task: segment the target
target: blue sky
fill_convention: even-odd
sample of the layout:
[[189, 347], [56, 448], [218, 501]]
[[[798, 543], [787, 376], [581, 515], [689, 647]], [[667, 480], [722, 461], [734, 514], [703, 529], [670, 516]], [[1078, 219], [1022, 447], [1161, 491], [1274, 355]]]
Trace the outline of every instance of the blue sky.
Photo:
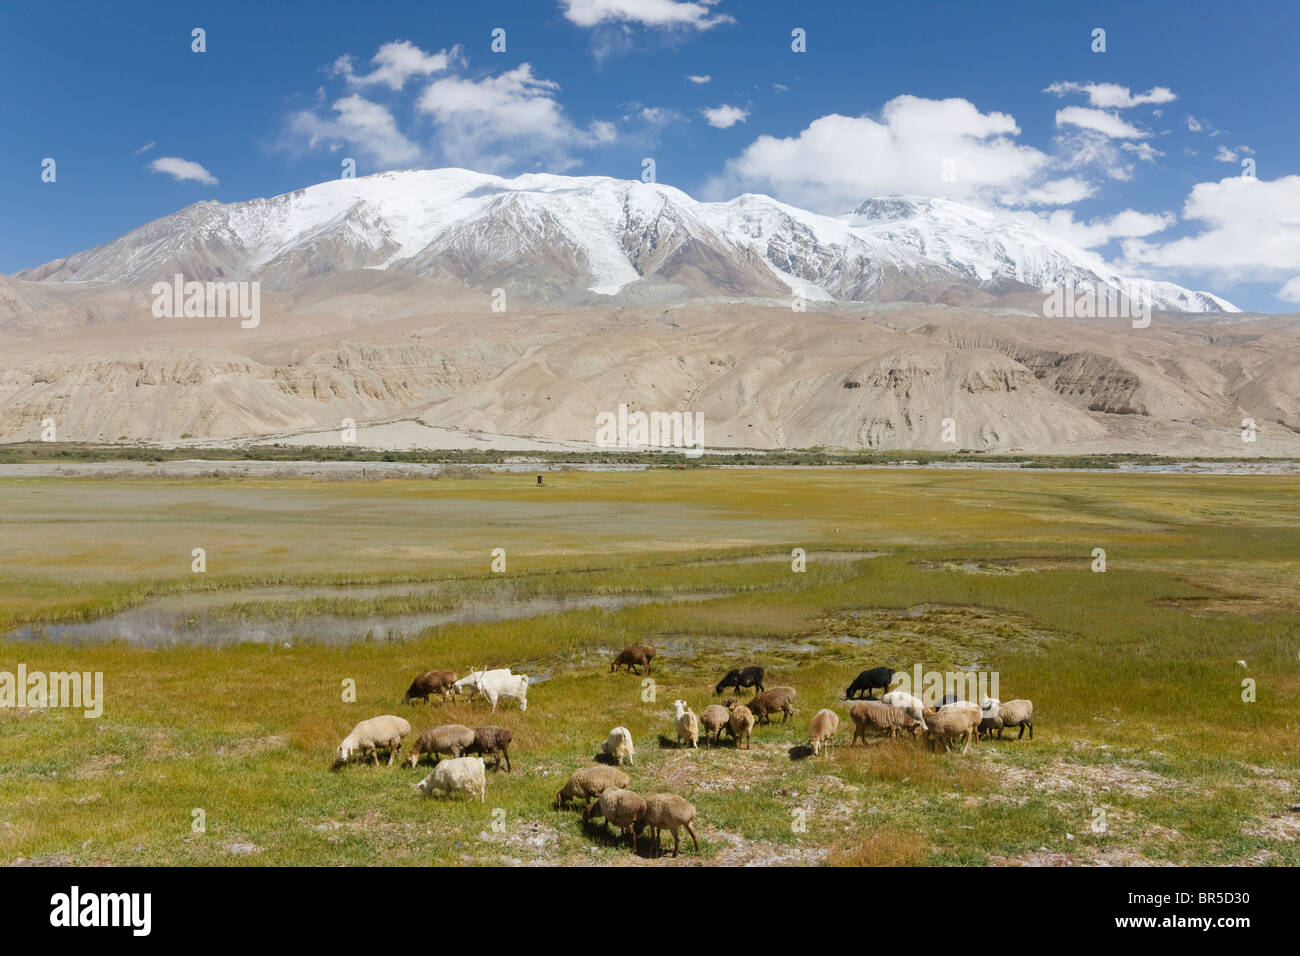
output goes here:
[[[228, 202], [278, 194], [338, 176], [343, 157], [355, 158], [358, 175], [394, 168], [458, 165], [505, 174], [542, 171], [638, 178], [644, 157], [653, 157], [658, 180], [708, 200], [756, 190], [823, 213], [844, 212], [867, 196], [901, 192], [940, 195], [1026, 217], [1136, 273], [1216, 292], [1244, 308], [1289, 313], [1300, 300], [1300, 86], [1294, 61], [1300, 18], [1298, 3], [868, 3], [640, 0], [542, 0], [470, 3], [28, 3], [9, 1], [0, 10], [0, 209], [0, 272], [12, 272], [101, 243], [203, 198]], [[206, 30], [206, 53], [191, 52], [194, 27]], [[56, 160], [57, 182], [40, 181], [45, 157]], [[791, 51], [794, 28], [806, 30], [806, 53]], [[492, 30], [505, 29], [506, 52], [492, 52]], [[1106, 52], [1091, 50], [1097, 27], [1105, 29]]]

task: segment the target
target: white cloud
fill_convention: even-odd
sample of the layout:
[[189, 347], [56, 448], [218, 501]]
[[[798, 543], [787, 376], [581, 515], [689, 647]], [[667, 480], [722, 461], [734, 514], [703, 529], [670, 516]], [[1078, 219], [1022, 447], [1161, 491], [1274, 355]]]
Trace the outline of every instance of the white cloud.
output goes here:
[[643, 26], [657, 28], [688, 28], [702, 31], [723, 23], [734, 22], [733, 18], [724, 14], [713, 14], [712, 9], [718, 0], [700, 0], [696, 2], [683, 2], [679, 0], [558, 0], [566, 19], [580, 27], [589, 28], [605, 23], [637, 23]]
[[156, 144], [155, 140], [150, 142], [142, 146], [134, 151], [134, 155], [139, 155], [152, 149]]
[[1237, 175], [1216, 182], [1200, 182], [1192, 190], [1184, 204], [1182, 218], [1203, 224], [1199, 232], [1161, 244], [1133, 238], [1123, 244], [1126, 263], [1135, 266], [1155, 266], [1177, 271], [1210, 274], [1228, 281], [1287, 281], [1284, 290], [1295, 291], [1293, 281], [1300, 258], [1300, 175], [1269, 181]]
[[1296, 276], [1288, 281], [1279, 291], [1275, 296], [1284, 301], [1295, 303], [1300, 303], [1300, 276]]
[[536, 76], [528, 62], [511, 70], [476, 80], [452, 76], [433, 81], [418, 98], [416, 108], [430, 117], [437, 127], [435, 138], [443, 160], [483, 170], [497, 170], [530, 160], [545, 159], [552, 169], [566, 169], [578, 163], [570, 153], [580, 147], [611, 142], [614, 127], [607, 123], [597, 123], [582, 131], [569, 120], [555, 97], [560, 87], [555, 83]]
[[345, 143], [351, 149], [382, 167], [390, 167], [415, 162], [421, 155], [420, 147], [399, 130], [394, 116], [386, 107], [368, 100], [358, 94], [352, 94], [334, 102], [332, 108], [337, 116], [325, 118], [307, 110], [294, 114], [289, 121], [290, 132], [303, 139], [310, 148], [322, 146], [335, 150]]
[[712, 77], [709, 75], [687, 75], [687, 79], [694, 84], [701, 85], [711, 82]]
[[885, 103], [880, 119], [832, 114], [819, 118], [794, 137], [760, 136], [706, 185], [705, 193], [722, 199], [744, 191], [766, 192], [792, 204], [830, 213], [840, 213], [869, 197], [897, 192], [1012, 205], [1040, 201], [1053, 195], [1079, 195], [1083, 191], [1076, 182], [1051, 183], [1052, 158], [1036, 149], [1014, 142], [1020, 131], [1013, 117], [1004, 113], [983, 113], [965, 99], [930, 100], [904, 94]]
[[1220, 145], [1213, 160], [1220, 162], [1235, 163], [1239, 157], [1237, 153], [1224, 145]]
[[1156, 149], [1147, 142], [1138, 143], [1122, 142], [1118, 144], [1121, 149], [1134, 153], [1140, 161], [1149, 162], [1154, 162], [1156, 157], [1165, 156], [1164, 152]]
[[1067, 107], [1056, 112], [1055, 121], [1058, 126], [1069, 125], [1098, 132], [1110, 138], [1132, 139], [1144, 137], [1148, 134], [1112, 113], [1101, 110], [1082, 107]]
[[1091, 106], [1106, 109], [1126, 109], [1145, 104], [1161, 104], [1171, 102], [1178, 97], [1166, 87], [1154, 87], [1145, 93], [1135, 94], [1127, 87], [1111, 83], [1095, 83], [1059, 82], [1046, 87], [1043, 92], [1064, 96], [1069, 93], [1086, 93]]
[[354, 58], [350, 55], [341, 56], [335, 61], [334, 74], [343, 76], [349, 84], [361, 86], [383, 84], [395, 91], [401, 89], [408, 79], [414, 76], [424, 76], [445, 72], [462, 60], [461, 47], [453, 47], [450, 51], [444, 50], [434, 54], [427, 53], [407, 40], [387, 43], [381, 46], [371, 61], [374, 66], [372, 72], [364, 76], [355, 74], [353, 66]]
[[744, 122], [749, 115], [748, 111], [729, 105], [723, 105], [715, 108], [706, 108], [701, 110], [710, 126], [721, 129], [727, 129], [740, 122]]
[[206, 185], [218, 186], [218, 180], [206, 169], [201, 165], [195, 162], [175, 157], [161, 157], [151, 162], [148, 167], [153, 171], [167, 174], [179, 181], [191, 180], [200, 182]]
[[1177, 217], [1172, 213], [1143, 213], [1129, 208], [1108, 218], [1098, 218], [1086, 223], [1076, 220], [1071, 210], [1056, 210], [1046, 215], [1024, 212], [1012, 213], [1015, 217], [1034, 225], [1053, 235], [1081, 248], [1088, 249], [1104, 246], [1112, 240], [1147, 236], [1164, 230], [1175, 224]]

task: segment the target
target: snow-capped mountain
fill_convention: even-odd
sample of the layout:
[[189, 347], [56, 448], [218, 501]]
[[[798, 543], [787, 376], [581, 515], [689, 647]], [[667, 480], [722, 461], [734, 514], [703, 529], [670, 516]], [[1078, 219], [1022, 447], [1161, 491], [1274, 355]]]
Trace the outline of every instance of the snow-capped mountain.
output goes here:
[[[204, 201], [149, 223], [108, 244], [27, 270], [18, 279], [153, 282], [181, 273], [189, 280], [258, 279], [271, 288], [292, 289], [310, 278], [361, 269], [385, 269], [420, 277], [457, 280], [479, 289], [506, 288], [529, 298], [568, 301], [597, 296], [672, 298], [686, 293], [722, 297], [773, 297], [797, 292], [810, 299], [968, 301], [970, 296], [1086, 284], [1124, 289], [1127, 281], [1101, 259], [1017, 220], [945, 200], [898, 196], [869, 199], [845, 216], [822, 216], [752, 193], [722, 203], [702, 203], [669, 186], [603, 178], [533, 174], [507, 179], [460, 169], [400, 171], [327, 182], [277, 197], [230, 204]], [[1154, 284], [1154, 309], [1199, 312], [1239, 311], [1219, 297], [1165, 283]]]

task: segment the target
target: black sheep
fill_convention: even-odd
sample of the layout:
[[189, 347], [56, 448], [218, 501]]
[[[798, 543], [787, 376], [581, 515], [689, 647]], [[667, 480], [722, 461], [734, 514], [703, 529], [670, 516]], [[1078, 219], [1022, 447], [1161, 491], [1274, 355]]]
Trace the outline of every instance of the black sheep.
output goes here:
[[878, 687], [885, 691], [889, 689], [896, 671], [888, 667], [878, 667], [861, 671], [845, 692], [845, 699], [852, 699], [856, 692], [860, 698], [863, 691], [867, 692], [867, 699], [874, 699], [873, 694], [874, 689]]
[[764, 691], [763, 681], [765, 676], [765, 670], [762, 666], [752, 665], [741, 669], [734, 669], [728, 672], [715, 688], [715, 693], [720, 695], [728, 687], [735, 688], [738, 692], [741, 688], [754, 687], [760, 693]]

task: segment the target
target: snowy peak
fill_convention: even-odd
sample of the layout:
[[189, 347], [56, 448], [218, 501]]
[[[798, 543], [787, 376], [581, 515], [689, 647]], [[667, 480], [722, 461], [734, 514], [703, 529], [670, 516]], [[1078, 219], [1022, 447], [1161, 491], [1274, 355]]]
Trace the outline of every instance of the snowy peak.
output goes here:
[[[506, 288], [530, 298], [549, 300], [622, 295], [769, 297], [798, 292], [809, 298], [854, 301], [915, 299], [959, 302], [1012, 290], [1051, 288], [1063, 284], [1123, 287], [1126, 282], [1098, 256], [1045, 234], [1028, 223], [940, 199], [909, 196], [870, 197], [845, 216], [822, 216], [752, 193], [721, 203], [700, 203], [672, 186], [606, 178], [529, 174], [510, 179], [459, 169], [401, 171], [327, 182], [272, 198], [229, 204], [206, 200], [134, 230], [117, 241], [19, 273], [25, 279], [147, 283], [182, 274], [191, 279], [259, 279], [272, 288], [292, 289], [309, 278], [361, 269], [382, 269], [422, 277], [452, 278], [477, 289]], [[1196, 312], [1237, 311], [1231, 304], [1209, 294], [1157, 282], [1154, 308]]]

